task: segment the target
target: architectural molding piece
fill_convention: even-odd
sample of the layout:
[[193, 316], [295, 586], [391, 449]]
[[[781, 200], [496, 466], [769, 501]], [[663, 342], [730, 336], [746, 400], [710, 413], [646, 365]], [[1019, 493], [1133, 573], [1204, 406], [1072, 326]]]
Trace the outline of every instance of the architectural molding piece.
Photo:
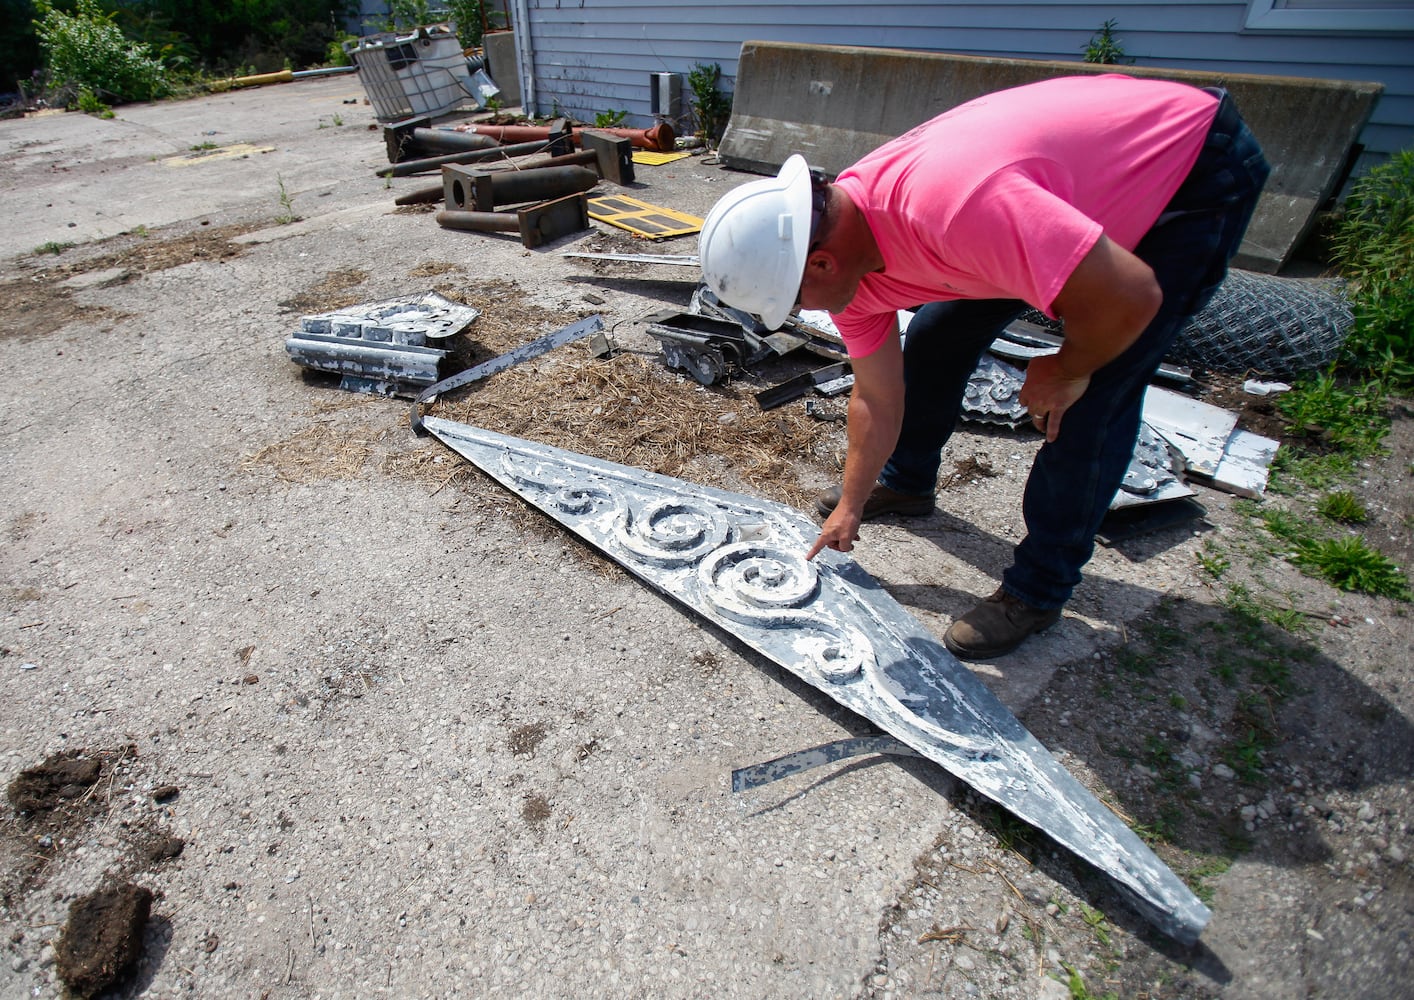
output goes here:
[[426, 417], [424, 428], [497, 480], [617, 561], [630, 571], [947, 770], [1112, 877], [1159, 930], [1184, 943], [1196, 941], [1211, 913], [1138, 837], [1070, 775], [971, 672], [849, 557], [827, 549], [810, 562], [803, 556], [818, 534], [818, 526], [803, 514], [783, 505], [604, 461], [434, 417]]

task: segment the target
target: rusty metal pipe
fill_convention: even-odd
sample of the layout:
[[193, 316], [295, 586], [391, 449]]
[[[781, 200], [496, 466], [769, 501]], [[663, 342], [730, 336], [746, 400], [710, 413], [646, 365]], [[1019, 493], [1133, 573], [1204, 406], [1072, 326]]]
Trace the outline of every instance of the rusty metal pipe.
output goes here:
[[[669, 152], [675, 150], [676, 134], [668, 122], [662, 122], [649, 129], [603, 128], [594, 130], [629, 139], [635, 147], [647, 150]], [[548, 139], [552, 133], [548, 126], [500, 125], [488, 125], [471, 123], [456, 126], [456, 130], [492, 136], [501, 142], [521, 142], [536, 139]], [[579, 142], [581, 128], [573, 128], [572, 133], [575, 143]]]
[[395, 198], [395, 206], [404, 206], [433, 203], [444, 199], [444, 187], [440, 184], [436, 186], [421, 188], [408, 192]]
[[445, 228], [469, 231], [488, 232], [520, 232], [521, 226], [518, 215], [513, 212], [493, 212], [445, 210], [437, 213], [435, 218], [438, 224]]
[[536, 141], [506, 146], [496, 146], [486, 149], [454, 153], [425, 159], [405, 161], [375, 170], [376, 175], [382, 177], [398, 177], [438, 170], [442, 165], [471, 163], [539, 152], [546, 147], [548, 141]]

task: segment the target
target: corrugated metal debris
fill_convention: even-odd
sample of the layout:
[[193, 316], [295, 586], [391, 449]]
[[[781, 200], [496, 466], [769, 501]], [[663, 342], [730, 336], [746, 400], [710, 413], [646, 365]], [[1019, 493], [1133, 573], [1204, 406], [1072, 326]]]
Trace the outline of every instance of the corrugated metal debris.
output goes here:
[[813, 562], [803, 559], [819, 527], [799, 511], [782, 505], [612, 463], [429, 416], [425, 428], [507, 487], [640, 577], [961, 779], [1111, 876], [1163, 932], [1185, 943], [1197, 940], [1211, 913], [1126, 825], [1076, 781], [977, 678], [849, 557], [826, 549]]

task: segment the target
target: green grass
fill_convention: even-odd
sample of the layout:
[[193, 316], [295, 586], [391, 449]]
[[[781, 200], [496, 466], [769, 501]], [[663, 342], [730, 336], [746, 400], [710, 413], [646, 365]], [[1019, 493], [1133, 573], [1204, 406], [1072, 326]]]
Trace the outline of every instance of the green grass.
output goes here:
[[1348, 293], [1356, 323], [1344, 346], [1343, 363], [1351, 371], [1362, 372], [1387, 384], [1408, 387], [1414, 384], [1414, 148], [1398, 152], [1354, 181], [1331, 239], [1331, 259], [1348, 281]]
[[1349, 384], [1332, 370], [1298, 384], [1278, 398], [1276, 405], [1286, 422], [1288, 431], [1299, 438], [1303, 437], [1359, 458], [1379, 453], [1389, 429], [1389, 388], [1380, 380]]
[[1203, 858], [1179, 875], [1199, 899], [1206, 905], [1213, 905], [1214, 889], [1209, 880], [1219, 877], [1231, 869], [1235, 858], [1219, 855], [1210, 855]]
[[1364, 524], [1368, 519], [1368, 512], [1355, 495], [1347, 490], [1341, 490], [1324, 495], [1317, 505], [1317, 510], [1324, 518], [1344, 524]]
[[[1347, 534], [1332, 537], [1322, 533], [1319, 522], [1294, 511], [1244, 502], [1234, 506], [1240, 513], [1255, 518], [1280, 545], [1271, 549], [1308, 575], [1322, 580], [1343, 591], [1404, 601], [1414, 599], [1405, 573], [1387, 557], [1370, 546], [1361, 535]], [[1302, 614], [1293, 607], [1284, 612], [1274, 605], [1261, 606], [1249, 595], [1234, 587], [1229, 606], [1293, 630], [1300, 630]], [[1352, 493], [1337, 490], [1317, 502], [1315, 511], [1327, 519], [1345, 523], [1361, 523], [1367, 516], [1364, 508]]]
[[1355, 535], [1331, 539], [1302, 538], [1297, 541], [1297, 547], [1291, 561], [1302, 570], [1320, 578], [1344, 591], [1391, 598], [1407, 602], [1412, 599], [1409, 583], [1401, 569], [1385, 556], [1370, 547], [1362, 537]]
[[1078, 970], [1073, 965], [1066, 963], [1061, 964], [1067, 975], [1065, 983], [1070, 992], [1071, 1000], [1118, 1000], [1117, 995], [1112, 993], [1097, 995], [1090, 992]]
[[33, 252], [37, 255], [44, 255], [49, 254], [58, 255], [69, 249], [73, 248], [76, 244], [72, 242], [67, 242], [49, 241], [36, 247]]

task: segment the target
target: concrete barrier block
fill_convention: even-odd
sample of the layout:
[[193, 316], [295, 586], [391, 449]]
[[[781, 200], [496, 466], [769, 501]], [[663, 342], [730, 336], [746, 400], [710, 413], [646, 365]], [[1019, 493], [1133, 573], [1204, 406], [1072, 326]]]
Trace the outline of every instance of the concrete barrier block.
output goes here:
[[742, 45], [730, 120], [719, 151], [724, 163], [733, 168], [773, 174], [790, 154], [800, 152], [815, 166], [835, 175], [882, 143], [952, 107], [991, 92], [1062, 75], [1115, 72], [1228, 88], [1274, 167], [1235, 265], [1272, 274], [1281, 268], [1309, 230], [1317, 211], [1343, 179], [1352, 149], [1384, 87], [1381, 83], [1095, 65], [1086, 63], [992, 58], [893, 49], [750, 41]]
[[520, 87], [518, 60], [514, 30], [503, 30], [484, 34], [482, 40], [487, 71], [501, 91], [500, 100], [503, 107], [520, 107], [522, 98]]

